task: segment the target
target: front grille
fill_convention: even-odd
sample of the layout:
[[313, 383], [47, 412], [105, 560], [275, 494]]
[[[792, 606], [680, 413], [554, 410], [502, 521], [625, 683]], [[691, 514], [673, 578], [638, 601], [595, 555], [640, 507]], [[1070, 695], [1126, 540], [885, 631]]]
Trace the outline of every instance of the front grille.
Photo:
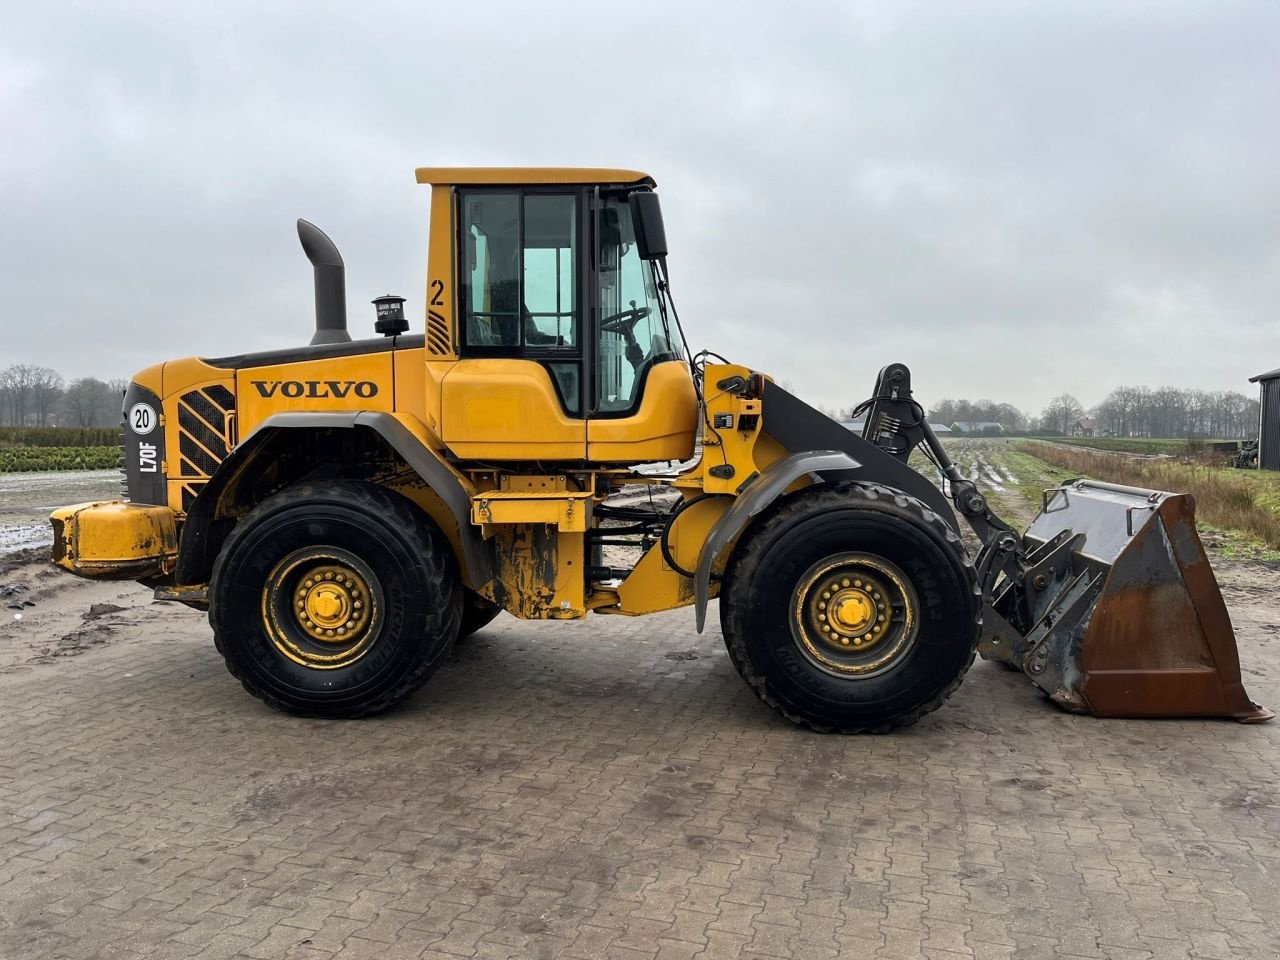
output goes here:
[[227, 389], [219, 387], [208, 391], [194, 390], [182, 395], [178, 405], [179, 438], [180, 446], [179, 477], [205, 479], [212, 476], [231, 448], [229, 413], [234, 410], [234, 397]]
[[221, 465], [234, 445], [234, 423], [235, 395], [224, 386], [217, 384], [183, 394], [178, 400], [177, 409], [179, 437], [176, 477], [185, 481], [181, 488], [182, 511], [188, 512], [203, 486]]

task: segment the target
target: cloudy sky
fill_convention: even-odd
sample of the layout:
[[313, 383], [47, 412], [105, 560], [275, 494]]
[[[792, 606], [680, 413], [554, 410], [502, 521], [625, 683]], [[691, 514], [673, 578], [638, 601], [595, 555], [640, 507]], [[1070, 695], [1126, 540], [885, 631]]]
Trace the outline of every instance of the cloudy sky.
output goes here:
[[409, 297], [414, 329], [421, 331], [428, 195], [412, 178], [419, 164], [608, 165], [645, 169], [657, 178], [665, 206], [673, 285], [691, 341], [788, 380], [814, 403], [846, 407], [869, 393], [877, 368], [896, 359], [912, 365], [919, 398], [988, 397], [1035, 411], [1064, 389], [1091, 405], [1120, 383], [1248, 390], [1247, 377], [1280, 364], [1280, 5], [1267, 2], [747, 3], [345, 3], [223, 3], [7, 4], [0, 63], [0, 361], [49, 364], [68, 376], [121, 376], [168, 356], [222, 354], [305, 343], [313, 325], [310, 272], [293, 232], [298, 215], [316, 221], [336, 240], [347, 262], [352, 333], [372, 335], [371, 297], [390, 291]]

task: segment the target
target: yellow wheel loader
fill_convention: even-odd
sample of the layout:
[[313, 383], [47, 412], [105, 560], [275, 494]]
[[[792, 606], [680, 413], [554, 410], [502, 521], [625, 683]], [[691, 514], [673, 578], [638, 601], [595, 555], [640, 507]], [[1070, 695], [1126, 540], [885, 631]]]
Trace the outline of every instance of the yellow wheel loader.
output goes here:
[[[668, 283], [666, 238], [654, 181], [642, 172], [608, 169], [419, 169], [416, 179], [431, 188], [424, 333], [409, 335], [400, 297], [378, 298], [374, 339], [348, 337], [343, 259], [327, 236], [303, 220], [297, 229], [314, 271], [316, 330], [310, 345], [268, 352], [168, 361], [137, 373], [124, 397], [125, 500], [68, 507], [54, 512], [54, 562], [81, 576], [138, 580], [166, 598], [208, 611], [218, 649], [247, 690], [270, 705], [305, 716], [356, 717], [391, 707], [427, 680], [456, 642], [505, 610], [521, 619], [564, 620], [596, 615], [637, 616], [691, 605], [700, 632], [714, 598], [731, 662], [760, 698], [792, 720], [823, 731], [881, 731], [912, 722], [946, 701], [978, 651], [1023, 670], [1051, 699], [1068, 709], [1108, 716], [1206, 715], [1257, 721], [1271, 716], [1244, 694], [1230, 621], [1196, 533], [1190, 498], [1081, 480], [1047, 493], [1044, 510], [1025, 535], [1003, 524], [931, 432], [904, 365], [882, 368], [859, 437], [754, 370], [688, 349]], [[936, 462], [934, 480], [907, 466], [917, 448]], [[960, 521], [970, 524], [981, 547], [972, 558], [961, 543]]]

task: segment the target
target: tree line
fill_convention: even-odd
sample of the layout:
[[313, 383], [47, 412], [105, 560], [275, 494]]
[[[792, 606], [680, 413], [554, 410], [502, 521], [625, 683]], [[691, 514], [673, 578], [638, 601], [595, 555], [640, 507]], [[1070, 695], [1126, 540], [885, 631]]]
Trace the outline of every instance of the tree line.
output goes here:
[[91, 377], [78, 378], [66, 383], [57, 371], [50, 368], [25, 364], [14, 364], [0, 370], [0, 426], [37, 426], [58, 425], [84, 428], [116, 426], [120, 423], [122, 396], [127, 383], [125, 379], [102, 380]]
[[1067, 435], [1078, 420], [1088, 417], [1096, 421], [1095, 434], [1121, 437], [1204, 438], [1247, 438], [1256, 436], [1259, 422], [1259, 400], [1235, 391], [1210, 391], [1170, 387], [1122, 386], [1111, 391], [1101, 403], [1088, 409], [1072, 394], [1064, 393], [1052, 399], [1039, 416], [1028, 414], [1009, 404], [980, 400], [976, 402], [944, 399], [927, 411], [929, 421], [948, 425], [958, 421], [998, 421], [1007, 432], [1019, 432]]

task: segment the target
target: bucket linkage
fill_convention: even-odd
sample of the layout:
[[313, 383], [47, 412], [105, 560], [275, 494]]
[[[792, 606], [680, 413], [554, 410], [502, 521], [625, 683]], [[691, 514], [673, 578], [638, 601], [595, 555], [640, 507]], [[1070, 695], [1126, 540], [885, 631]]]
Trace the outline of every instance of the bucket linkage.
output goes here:
[[873, 397], [856, 411], [868, 411], [863, 437], [905, 462], [913, 449], [922, 448], [946, 479], [946, 492], [982, 544], [976, 565], [984, 602], [984, 626], [978, 649], [985, 659], [1002, 661], [1024, 672], [1053, 701], [1068, 710], [1104, 717], [1228, 717], [1244, 722], [1265, 722], [1274, 713], [1250, 700], [1243, 688], [1235, 636], [1222, 595], [1196, 530], [1192, 496], [1079, 479], [1045, 492], [1042, 509], [1024, 535], [995, 515], [973, 481], [963, 477], [928, 424], [923, 410], [911, 396], [910, 373], [903, 364], [891, 364], [880, 371]]

